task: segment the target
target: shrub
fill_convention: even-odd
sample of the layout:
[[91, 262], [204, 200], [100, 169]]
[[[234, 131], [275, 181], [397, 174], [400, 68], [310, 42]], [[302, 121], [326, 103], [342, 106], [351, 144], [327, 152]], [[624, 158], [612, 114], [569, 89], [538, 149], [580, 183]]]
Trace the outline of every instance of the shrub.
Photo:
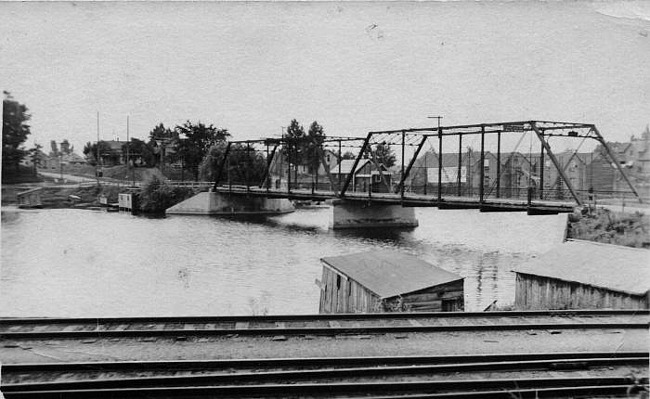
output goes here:
[[162, 213], [170, 207], [188, 198], [194, 194], [192, 188], [180, 187], [175, 187], [168, 185], [157, 177], [153, 176], [150, 180], [145, 183], [140, 193], [139, 207], [142, 212], [149, 213]]

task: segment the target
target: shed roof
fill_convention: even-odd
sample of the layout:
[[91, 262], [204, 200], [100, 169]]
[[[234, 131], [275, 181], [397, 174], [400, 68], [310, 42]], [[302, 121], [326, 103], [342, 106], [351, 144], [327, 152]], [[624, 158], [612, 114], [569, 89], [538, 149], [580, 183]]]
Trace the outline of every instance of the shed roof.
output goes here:
[[433, 286], [459, 280], [463, 278], [412, 256], [392, 251], [378, 250], [373, 251], [333, 257], [327, 257], [320, 259], [326, 264], [354, 280], [383, 298], [388, 298], [424, 289]]
[[557, 279], [637, 295], [642, 295], [649, 291], [650, 271], [650, 251], [643, 249], [632, 248], [615, 245], [576, 240], [567, 242], [557, 246], [527, 263], [515, 268], [515, 272]]
[[34, 192], [41, 191], [42, 189], [42, 187], [38, 187], [29, 189], [26, 190], [15, 194], [18, 196], [26, 195]]

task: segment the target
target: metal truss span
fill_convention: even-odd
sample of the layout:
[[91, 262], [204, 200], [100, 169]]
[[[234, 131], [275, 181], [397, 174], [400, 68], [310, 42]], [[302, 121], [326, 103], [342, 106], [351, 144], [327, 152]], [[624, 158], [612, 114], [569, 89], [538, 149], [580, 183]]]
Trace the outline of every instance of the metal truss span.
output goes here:
[[[213, 190], [232, 194], [317, 201], [340, 199], [412, 206], [431, 206], [449, 209], [475, 208], [487, 211], [527, 211], [531, 213], [571, 212], [574, 207], [592, 203], [595, 198], [617, 197], [643, 202], [637, 190], [599, 131], [594, 124], [537, 120], [402, 129], [369, 132], [365, 137], [354, 137], [315, 135], [289, 136], [229, 142], [222, 152], [218, 163]], [[588, 159], [578, 151], [587, 139], [596, 141], [600, 149], [597, 155]], [[603, 172], [624, 183], [623, 188], [596, 187]], [[576, 150], [557, 152], [552, 148], [565, 139], [578, 143]]]

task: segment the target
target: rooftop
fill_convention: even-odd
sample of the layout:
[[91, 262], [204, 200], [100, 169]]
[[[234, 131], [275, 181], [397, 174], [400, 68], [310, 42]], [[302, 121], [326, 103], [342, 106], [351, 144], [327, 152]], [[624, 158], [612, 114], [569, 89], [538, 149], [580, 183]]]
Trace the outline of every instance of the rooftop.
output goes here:
[[637, 295], [643, 295], [649, 290], [648, 281], [650, 281], [650, 250], [633, 248], [614, 245], [575, 240], [566, 242], [557, 246], [527, 263], [515, 268], [515, 272], [557, 279]]
[[382, 298], [388, 298], [417, 291], [433, 286], [463, 279], [462, 277], [423, 261], [414, 256], [392, 251], [378, 250], [373, 251], [333, 257], [324, 257], [321, 261], [364, 286]]

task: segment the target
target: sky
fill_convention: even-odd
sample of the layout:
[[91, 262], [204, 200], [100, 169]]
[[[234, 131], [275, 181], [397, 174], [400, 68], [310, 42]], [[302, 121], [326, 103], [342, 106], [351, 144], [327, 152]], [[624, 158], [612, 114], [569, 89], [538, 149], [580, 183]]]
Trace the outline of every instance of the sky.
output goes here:
[[639, 136], [650, 121], [650, 3], [614, 0], [606, 2], [275, 2], [134, 2], [0, 2], [0, 85], [31, 111], [31, 135], [26, 144], [30, 148], [35, 141], [49, 149], [49, 141], [69, 139], [79, 154], [86, 142], [97, 140], [97, 112], [100, 139], [125, 138], [128, 115], [130, 136], [145, 139], [156, 124], [172, 127], [189, 120], [228, 129], [235, 140], [278, 136], [294, 117], [306, 127], [315, 119], [330, 136], [364, 136], [368, 131], [434, 126], [436, 122], [427, 116], [443, 115], [442, 125], [525, 120], [551, 120], [594, 123], [608, 141], [627, 141], [632, 134]]

